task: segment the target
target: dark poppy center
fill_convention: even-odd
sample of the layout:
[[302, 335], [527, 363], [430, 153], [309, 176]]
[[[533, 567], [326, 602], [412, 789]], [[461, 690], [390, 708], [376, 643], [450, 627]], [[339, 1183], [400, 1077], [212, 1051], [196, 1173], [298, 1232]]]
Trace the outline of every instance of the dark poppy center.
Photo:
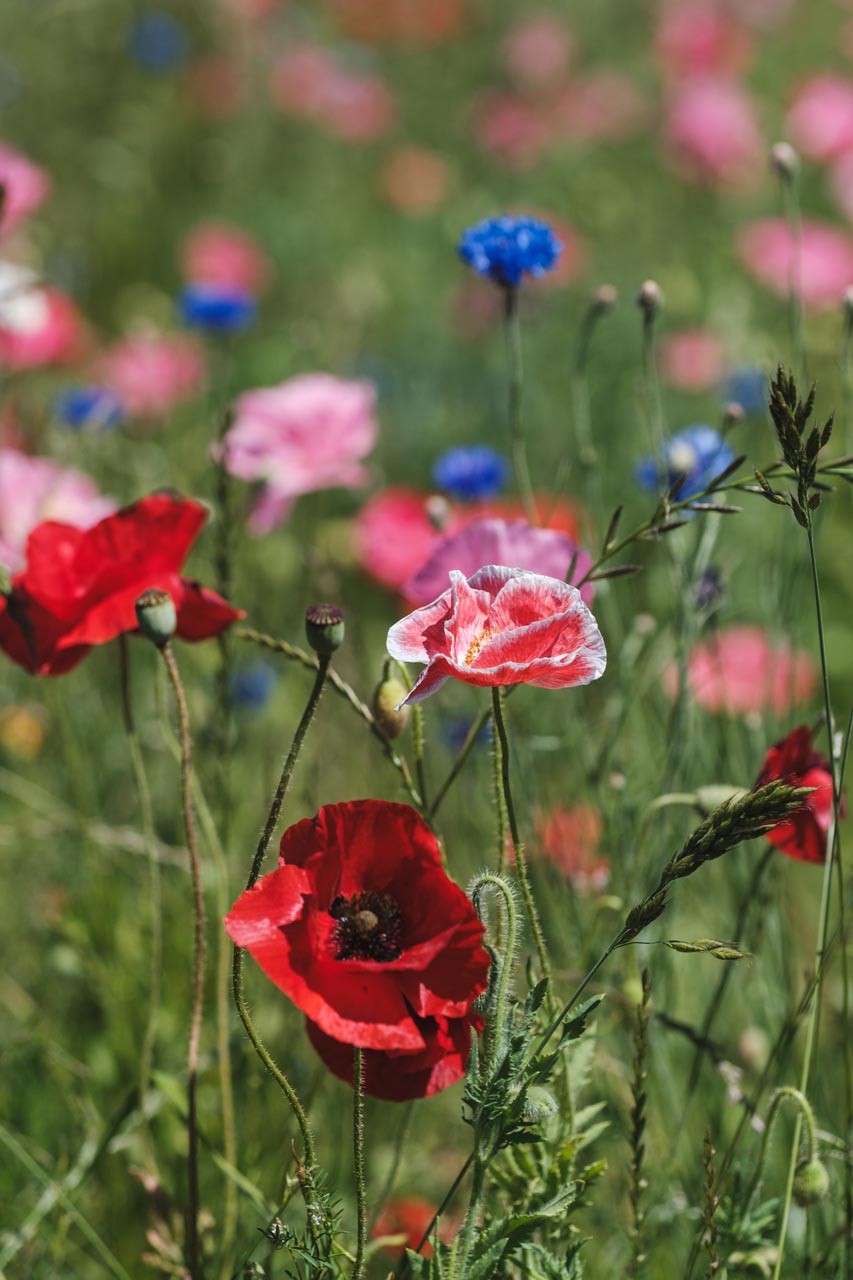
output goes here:
[[380, 961], [395, 960], [401, 953], [400, 936], [402, 920], [401, 913], [394, 899], [389, 894], [373, 891], [363, 891], [348, 898], [340, 895], [330, 904], [329, 913], [336, 922], [333, 937], [336, 958], [340, 960], [353, 959], [370, 959]]

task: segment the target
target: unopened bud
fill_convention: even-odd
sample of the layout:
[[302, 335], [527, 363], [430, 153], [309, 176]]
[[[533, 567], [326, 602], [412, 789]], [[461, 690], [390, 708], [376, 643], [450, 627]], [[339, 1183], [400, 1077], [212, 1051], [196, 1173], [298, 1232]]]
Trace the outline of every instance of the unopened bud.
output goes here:
[[374, 691], [372, 699], [372, 712], [378, 728], [386, 739], [393, 741], [407, 728], [411, 715], [411, 706], [398, 707], [406, 696], [407, 690], [401, 681], [391, 676], [380, 681]]
[[592, 305], [595, 310], [600, 313], [604, 313], [612, 309], [616, 304], [618, 300], [618, 293], [614, 285], [608, 284], [603, 284], [596, 289], [593, 295], [592, 301]]
[[853, 284], [845, 290], [842, 299], [842, 308], [847, 316], [848, 320], [853, 320]]
[[451, 515], [451, 507], [446, 498], [438, 494], [434, 494], [427, 498], [424, 505], [427, 516], [431, 525], [437, 532], [441, 532], [447, 525]]
[[772, 147], [770, 153], [770, 163], [773, 170], [780, 178], [786, 181], [791, 181], [798, 172], [800, 163], [798, 154], [789, 143], [782, 141]]
[[808, 1207], [821, 1201], [827, 1196], [830, 1186], [829, 1174], [820, 1160], [815, 1158], [801, 1164], [795, 1174], [793, 1185], [793, 1195], [796, 1203], [802, 1207]]
[[732, 428], [743, 420], [745, 416], [745, 412], [742, 405], [736, 401], [732, 401], [727, 403], [724, 409], [723, 420], [723, 430], [726, 431]]
[[637, 304], [647, 320], [651, 320], [662, 310], [664, 299], [660, 287], [654, 280], [647, 280], [641, 287], [636, 298]]
[[159, 648], [164, 648], [175, 633], [177, 622], [176, 607], [170, 594], [162, 589], [151, 588], [142, 593], [135, 602], [135, 608], [138, 625], [142, 634]]
[[305, 616], [307, 640], [314, 652], [321, 656], [330, 657], [344, 642], [345, 628], [343, 611], [337, 606], [326, 603], [316, 603], [308, 608]]
[[558, 1109], [556, 1101], [552, 1094], [543, 1087], [534, 1085], [528, 1089], [523, 1108], [523, 1120], [529, 1124], [541, 1123], [556, 1113]]

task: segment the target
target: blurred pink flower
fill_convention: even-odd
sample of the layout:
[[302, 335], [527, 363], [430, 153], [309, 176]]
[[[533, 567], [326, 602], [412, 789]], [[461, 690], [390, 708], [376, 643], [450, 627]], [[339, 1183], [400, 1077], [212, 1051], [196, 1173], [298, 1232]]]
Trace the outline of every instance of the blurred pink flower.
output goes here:
[[512, 169], [522, 170], [533, 167], [550, 138], [550, 127], [540, 109], [514, 93], [503, 91], [490, 91], [478, 95], [474, 101], [473, 129], [476, 140], [483, 149], [491, 153]]
[[389, 588], [399, 591], [426, 561], [444, 534], [459, 527], [454, 515], [443, 531], [439, 532], [429, 518], [426, 505], [429, 495], [407, 487], [391, 487], [372, 496], [361, 509], [354, 522], [353, 531], [356, 558], [361, 567], [368, 575]]
[[608, 859], [598, 852], [603, 826], [601, 815], [594, 806], [583, 803], [571, 809], [555, 809], [548, 813], [538, 813], [536, 820], [536, 832], [543, 854], [559, 868], [576, 891], [583, 894], [602, 890], [610, 879], [610, 865]]
[[224, 439], [224, 460], [229, 473], [244, 480], [265, 482], [248, 524], [254, 534], [265, 534], [285, 519], [295, 498], [302, 494], [333, 487], [355, 488], [366, 482], [367, 474], [360, 462], [374, 446], [378, 428], [374, 412], [376, 395], [374, 386], [368, 381], [347, 381], [325, 373], [302, 374], [273, 387], [247, 392], [236, 399], [234, 424]]
[[248, 233], [239, 227], [226, 222], [212, 221], [199, 224], [185, 238], [181, 247], [181, 269], [185, 279], [194, 283], [207, 283], [240, 289], [253, 294], [259, 292], [268, 281], [271, 271], [270, 261]]
[[0, 212], [0, 235], [12, 231], [26, 218], [43, 204], [49, 193], [52, 184], [48, 174], [6, 143], [0, 142], [0, 185], [3, 189], [3, 203]]
[[575, 44], [574, 37], [565, 23], [554, 14], [543, 11], [528, 16], [511, 28], [503, 43], [504, 59], [510, 75], [518, 84], [535, 88], [550, 87], [565, 75]]
[[[765, 630], [757, 626], [742, 625], [721, 629], [693, 647], [688, 660], [688, 685], [696, 702], [711, 713], [727, 712], [734, 715], [771, 710], [780, 716], [811, 697], [817, 685], [817, 669], [809, 654], [802, 650], [792, 650], [788, 643], [773, 644]], [[678, 687], [676, 663], [669, 663], [664, 671], [663, 684], [669, 697], [674, 698]]]
[[377, 76], [351, 73], [341, 71], [334, 84], [329, 86], [329, 92], [322, 109], [322, 120], [328, 130], [341, 139], [354, 142], [368, 142], [386, 133], [394, 122], [396, 111], [395, 99], [385, 84]]
[[381, 192], [390, 205], [404, 213], [417, 215], [430, 212], [446, 199], [449, 180], [447, 165], [441, 155], [425, 148], [408, 146], [395, 149], [388, 157], [380, 172], [379, 185]]
[[811, 77], [799, 88], [788, 115], [788, 130], [792, 142], [806, 155], [818, 161], [830, 160], [853, 148], [853, 80], [827, 73], [820, 73]]
[[25, 550], [28, 534], [42, 521], [53, 520], [87, 529], [116, 509], [115, 501], [101, 495], [93, 481], [78, 471], [64, 468], [49, 458], [28, 456], [13, 449], [0, 448], [0, 564], [15, 574], [23, 569], [26, 562]]
[[276, 104], [286, 113], [315, 120], [337, 136], [352, 141], [368, 141], [386, 132], [393, 122], [395, 111], [394, 99], [387, 87], [376, 77], [352, 73], [341, 68], [322, 46], [307, 44], [292, 44], [274, 63], [271, 76], [271, 93]]
[[[850, 236], [834, 227], [812, 220], [802, 222], [798, 271], [798, 289], [804, 303], [819, 306], [836, 306], [847, 288], [853, 282], [853, 241]], [[738, 236], [738, 254], [746, 269], [763, 284], [782, 296], [788, 295], [796, 262], [795, 246], [787, 222], [782, 218], [769, 218], [747, 224]]]
[[558, 94], [549, 112], [549, 119], [555, 139], [583, 142], [602, 142], [617, 141], [633, 135], [643, 126], [648, 115], [647, 103], [633, 81], [621, 71], [604, 68], [572, 79], [571, 83]]
[[203, 385], [205, 377], [205, 358], [202, 350], [193, 339], [183, 335], [168, 335], [156, 333], [140, 333], [126, 338], [103, 351], [96, 363], [96, 378], [117, 393], [129, 416], [158, 417], [165, 415], [176, 405], [196, 395]]
[[0, 296], [0, 368], [16, 371], [50, 365], [65, 365], [73, 363], [82, 356], [88, 343], [88, 334], [81, 316], [69, 298], [58, 290], [38, 287], [26, 291], [8, 303]]
[[654, 40], [656, 53], [665, 70], [678, 78], [720, 73], [735, 73], [742, 70], [750, 58], [751, 42], [748, 34], [716, 0], [670, 0], [664, 9]]
[[674, 168], [687, 180], [744, 187], [753, 185], [765, 171], [765, 149], [753, 100], [745, 90], [731, 81], [722, 78], [707, 77], [693, 79], [678, 86], [671, 96], [664, 125], [664, 140]]
[[[576, 584], [592, 565], [591, 557], [566, 534], [557, 530], [532, 527], [525, 519], [506, 520], [494, 516], [475, 520], [453, 534], [441, 536], [427, 559], [403, 586], [403, 595], [414, 605], [428, 604], [448, 589], [450, 570], [460, 570], [467, 579], [486, 564], [529, 570], [539, 575], [565, 580], [572, 558], [576, 555], [576, 566], [571, 581]], [[580, 595], [587, 605], [592, 602], [594, 591], [593, 583], [585, 583]]]
[[662, 378], [670, 385], [686, 391], [704, 391], [711, 388], [720, 381], [724, 370], [724, 352], [720, 340], [709, 330], [698, 328], [681, 330], [670, 334], [662, 341], [660, 358]]

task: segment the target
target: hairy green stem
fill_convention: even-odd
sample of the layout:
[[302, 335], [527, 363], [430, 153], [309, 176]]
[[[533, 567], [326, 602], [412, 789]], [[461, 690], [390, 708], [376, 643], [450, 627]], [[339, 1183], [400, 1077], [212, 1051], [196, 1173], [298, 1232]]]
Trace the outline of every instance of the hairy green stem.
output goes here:
[[366, 1190], [365, 1169], [364, 1062], [364, 1051], [356, 1046], [354, 1050], [353, 1092], [353, 1144], [357, 1207], [357, 1240], [356, 1253], [352, 1274], [352, 1280], [360, 1280], [363, 1272], [366, 1243]]
[[760, 1185], [769, 1148], [769, 1144], [773, 1128], [783, 1102], [792, 1101], [798, 1108], [797, 1122], [799, 1126], [805, 1125], [806, 1133], [806, 1157], [809, 1162], [815, 1158], [817, 1147], [816, 1128], [814, 1114], [806, 1096], [798, 1089], [791, 1086], [783, 1086], [774, 1091], [768, 1111], [757, 1163], [742, 1203], [748, 1206]]
[[517, 946], [518, 928], [515, 901], [510, 887], [500, 875], [485, 873], [476, 877], [471, 887], [470, 894], [475, 910], [481, 915], [480, 903], [484, 889], [491, 888], [501, 895], [503, 911], [506, 917], [506, 941], [503, 954], [494, 1009], [493, 1025], [487, 1027], [486, 1034], [487, 1056], [491, 1066], [495, 1065], [497, 1056], [503, 1051], [504, 1028], [513, 963]]

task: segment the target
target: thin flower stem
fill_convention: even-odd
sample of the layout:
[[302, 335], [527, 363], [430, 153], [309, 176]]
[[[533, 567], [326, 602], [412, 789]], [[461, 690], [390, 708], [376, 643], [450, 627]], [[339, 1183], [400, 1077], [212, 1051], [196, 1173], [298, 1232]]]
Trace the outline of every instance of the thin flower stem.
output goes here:
[[415, 1103], [412, 1101], [405, 1105], [402, 1123], [397, 1126], [391, 1163], [381, 1191], [374, 1197], [374, 1206], [368, 1222], [368, 1229], [372, 1232], [383, 1206], [393, 1191], [399, 1171], [414, 1116]]
[[127, 636], [123, 633], [119, 636], [120, 680], [124, 724], [140, 808], [143, 838], [147, 856], [148, 872], [150, 970], [148, 1012], [139, 1061], [139, 1106], [147, 1156], [151, 1169], [156, 1169], [152, 1135], [146, 1112], [146, 1100], [151, 1076], [162, 985], [162, 906], [160, 866], [157, 854], [153, 810], [146, 769], [132, 710], [129, 657]]
[[509, 370], [509, 420], [511, 445], [515, 477], [525, 512], [531, 524], [536, 525], [538, 521], [534, 494], [530, 475], [525, 434], [523, 424], [523, 360], [519, 308], [519, 290], [508, 286], [505, 290], [505, 324]]
[[642, 347], [643, 370], [646, 394], [651, 446], [655, 452], [663, 449], [665, 435], [663, 405], [657, 365], [656, 344], [656, 327], [657, 311], [653, 308], [646, 308], [643, 312]]
[[363, 1061], [364, 1051], [356, 1046], [354, 1051], [353, 1096], [353, 1144], [357, 1207], [357, 1237], [356, 1254], [352, 1274], [352, 1280], [360, 1280], [363, 1272], [366, 1243], [366, 1211], [365, 1142], [364, 1065]]
[[760, 1185], [773, 1128], [782, 1103], [787, 1100], [795, 1103], [798, 1109], [798, 1124], [806, 1127], [806, 1151], [809, 1162], [814, 1159], [817, 1149], [816, 1129], [814, 1115], [808, 1100], [800, 1090], [790, 1086], [782, 1086], [774, 1093], [767, 1115], [757, 1163], [743, 1200], [744, 1205], [748, 1206]]
[[844, 334], [841, 357], [841, 375], [843, 394], [845, 429], [845, 446], [848, 452], [853, 452], [853, 369], [851, 369], [851, 356], [853, 352], [853, 306], [845, 305], [844, 312]]
[[495, 748], [499, 751], [503, 792], [515, 857], [516, 870], [531, 932], [539, 959], [542, 976], [548, 980], [550, 997], [552, 970], [544, 937], [532, 893], [524, 849], [520, 837], [511, 790], [510, 779], [509, 745], [503, 713], [501, 688], [495, 686], [492, 690], [493, 719], [496, 731]]
[[418, 789], [425, 805], [428, 805], [428, 797], [425, 768], [425, 740], [423, 707], [419, 704], [415, 704], [412, 708], [413, 717], [412, 717], [415, 751], [415, 765]]
[[181, 749], [181, 778], [183, 811], [192, 880], [194, 921], [193, 1000], [187, 1056], [188, 1150], [188, 1204], [186, 1222], [186, 1246], [187, 1264], [192, 1280], [202, 1280], [198, 1233], [199, 1195], [198, 1164], [198, 1128], [196, 1102], [199, 1046], [203, 1009], [205, 954], [206, 950], [203, 889], [192, 796], [192, 764], [190, 724], [184, 689], [171, 645], [167, 643], [160, 649], [173, 691], [177, 711]]
[[437, 792], [429, 808], [428, 815], [429, 819], [434, 819], [449, 790], [460, 774], [480, 736], [492, 715], [491, 710], [485, 710], [472, 722], [462, 746], [459, 751], [447, 776]]
[[[405, 757], [398, 754], [393, 745], [380, 730], [371, 711], [347, 682], [331, 668], [327, 674], [327, 680], [333, 690], [346, 701], [354, 712], [362, 719], [381, 746], [386, 757], [400, 775], [404, 787], [412, 804], [429, 822], [432, 814], [427, 812], [423, 799], [416, 786]], [[300, 664], [307, 669], [316, 672], [318, 668], [318, 658], [287, 642], [249, 628], [239, 627], [234, 629], [235, 638], [255, 644], [270, 651], [278, 653]]]

